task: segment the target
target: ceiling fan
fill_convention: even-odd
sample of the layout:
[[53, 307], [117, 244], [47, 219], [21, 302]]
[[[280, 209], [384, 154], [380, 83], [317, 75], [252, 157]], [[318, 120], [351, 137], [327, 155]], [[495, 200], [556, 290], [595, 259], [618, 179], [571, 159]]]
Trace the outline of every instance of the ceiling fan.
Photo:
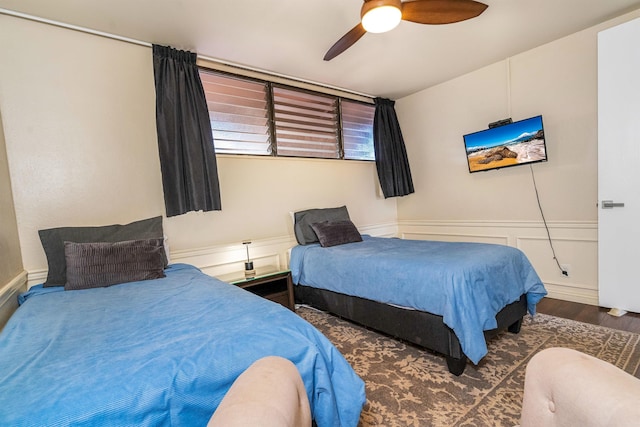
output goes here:
[[479, 16], [489, 5], [472, 0], [411, 0], [403, 2], [399, 0], [365, 0], [361, 10], [361, 22], [348, 32], [331, 47], [324, 56], [324, 60], [328, 61], [336, 57], [354, 44], [367, 32], [379, 33], [388, 31], [396, 27], [401, 20], [424, 24], [438, 25], [458, 22]]

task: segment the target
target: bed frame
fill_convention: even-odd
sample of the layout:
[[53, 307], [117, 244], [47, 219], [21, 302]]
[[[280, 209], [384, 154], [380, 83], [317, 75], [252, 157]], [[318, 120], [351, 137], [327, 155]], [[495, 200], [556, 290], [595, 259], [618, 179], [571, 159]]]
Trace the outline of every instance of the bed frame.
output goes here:
[[[467, 358], [463, 352], [459, 341], [453, 330], [444, 324], [442, 316], [416, 310], [406, 309], [357, 297], [297, 284], [294, 288], [296, 302], [309, 305], [318, 309], [329, 312], [343, 318], [391, 336], [445, 355], [448, 368], [451, 373], [457, 376], [462, 374], [466, 366]], [[513, 333], [519, 333], [523, 317], [527, 311], [526, 295], [522, 295], [519, 300], [504, 307], [496, 316], [498, 328], [490, 331], [485, 331], [485, 338], [490, 338], [505, 329]]]

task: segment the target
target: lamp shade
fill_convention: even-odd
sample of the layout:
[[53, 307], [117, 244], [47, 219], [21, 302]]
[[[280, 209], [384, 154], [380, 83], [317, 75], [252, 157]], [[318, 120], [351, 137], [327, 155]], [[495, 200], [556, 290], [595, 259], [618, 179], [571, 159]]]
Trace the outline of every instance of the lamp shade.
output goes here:
[[401, 4], [401, 0], [371, 0], [364, 3], [361, 10], [361, 17], [362, 25], [367, 32], [376, 33], [381, 33], [389, 31], [397, 26], [402, 19]]

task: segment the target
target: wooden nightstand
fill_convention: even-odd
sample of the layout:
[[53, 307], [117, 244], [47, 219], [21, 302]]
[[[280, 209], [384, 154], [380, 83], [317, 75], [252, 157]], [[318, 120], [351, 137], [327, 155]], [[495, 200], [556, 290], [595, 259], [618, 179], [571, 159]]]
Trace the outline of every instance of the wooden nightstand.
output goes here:
[[243, 271], [223, 275], [216, 278], [240, 287], [246, 290], [262, 297], [278, 303], [294, 311], [295, 309], [293, 285], [290, 271], [280, 269], [274, 266], [256, 267], [256, 275], [252, 278], [246, 278]]

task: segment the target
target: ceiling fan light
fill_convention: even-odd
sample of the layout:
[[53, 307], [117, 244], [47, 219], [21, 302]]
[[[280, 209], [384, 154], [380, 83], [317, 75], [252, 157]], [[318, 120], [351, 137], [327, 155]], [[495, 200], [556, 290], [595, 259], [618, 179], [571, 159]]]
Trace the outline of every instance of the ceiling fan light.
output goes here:
[[364, 3], [361, 12], [362, 25], [367, 32], [376, 33], [381, 33], [389, 31], [396, 27], [402, 19], [401, 4], [401, 0], [371, 0]]

